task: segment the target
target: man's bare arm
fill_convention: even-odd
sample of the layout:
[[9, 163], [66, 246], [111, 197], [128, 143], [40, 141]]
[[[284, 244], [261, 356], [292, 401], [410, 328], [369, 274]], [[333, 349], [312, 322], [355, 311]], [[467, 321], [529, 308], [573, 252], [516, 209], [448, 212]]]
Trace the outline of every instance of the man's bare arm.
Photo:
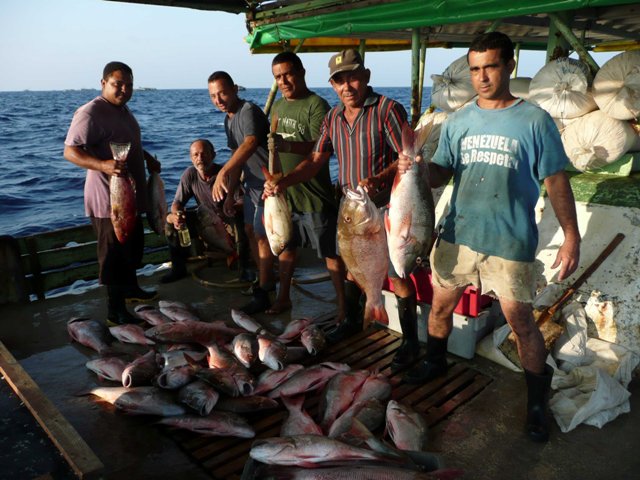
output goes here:
[[570, 276], [578, 267], [580, 254], [580, 235], [577, 223], [577, 218], [573, 193], [567, 175], [563, 170], [544, 179], [544, 183], [555, 214], [563, 231], [565, 239], [558, 251], [555, 261], [551, 268], [555, 268], [561, 266], [558, 276], [558, 280], [560, 281]]

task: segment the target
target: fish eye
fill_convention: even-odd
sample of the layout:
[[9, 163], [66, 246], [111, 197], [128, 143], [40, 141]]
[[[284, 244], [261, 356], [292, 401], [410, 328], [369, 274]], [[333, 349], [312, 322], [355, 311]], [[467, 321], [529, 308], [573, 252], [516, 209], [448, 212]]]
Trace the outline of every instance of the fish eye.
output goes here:
[[347, 223], [351, 223], [352, 219], [350, 218], [352, 217], [346, 216], [345, 215], [344, 220]]

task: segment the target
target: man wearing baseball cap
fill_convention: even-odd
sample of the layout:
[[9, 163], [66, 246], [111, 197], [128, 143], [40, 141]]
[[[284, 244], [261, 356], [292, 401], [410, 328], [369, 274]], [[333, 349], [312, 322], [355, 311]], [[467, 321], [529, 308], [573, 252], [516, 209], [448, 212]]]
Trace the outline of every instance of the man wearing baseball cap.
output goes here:
[[[406, 111], [399, 103], [375, 92], [369, 85], [371, 71], [366, 69], [360, 53], [354, 49], [346, 49], [331, 57], [329, 64], [329, 81], [341, 103], [329, 111], [325, 117], [320, 132], [320, 136], [310, 156], [275, 184], [265, 184], [265, 195], [278, 193], [288, 187], [313, 178], [334, 152], [338, 161], [338, 182], [340, 187], [355, 188], [359, 185], [363, 185], [378, 206], [384, 206], [388, 201], [390, 189], [395, 174], [398, 154], [401, 150], [401, 133], [403, 124], [407, 121]], [[392, 362], [398, 366], [407, 365], [417, 358], [419, 351], [417, 334], [416, 293], [412, 282], [398, 277], [391, 267], [389, 272], [397, 298], [398, 312], [403, 333], [403, 342]], [[363, 314], [360, 304], [361, 290], [348, 274], [345, 286], [345, 320], [329, 333], [327, 338], [330, 343], [335, 343], [363, 329]]]

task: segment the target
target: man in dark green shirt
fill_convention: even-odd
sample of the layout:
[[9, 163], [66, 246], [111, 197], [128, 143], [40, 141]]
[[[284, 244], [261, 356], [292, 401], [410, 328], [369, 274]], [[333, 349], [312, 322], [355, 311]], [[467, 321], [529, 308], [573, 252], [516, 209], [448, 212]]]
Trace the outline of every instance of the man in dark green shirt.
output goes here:
[[[307, 181], [288, 188], [285, 193], [291, 210], [294, 228], [292, 240], [287, 247], [279, 256], [279, 266], [280, 284], [276, 302], [265, 312], [275, 314], [291, 308], [290, 289], [297, 247], [313, 246], [320, 258], [324, 258], [337, 294], [339, 323], [344, 319], [344, 282], [345, 270], [344, 265], [336, 250], [336, 233], [338, 208], [327, 162], [315, 176]], [[276, 135], [271, 135], [270, 142], [277, 149], [284, 174], [293, 170], [309, 155], [319, 135], [321, 124], [330, 107], [325, 100], [308, 89], [305, 80], [305, 70], [299, 57], [293, 52], [283, 52], [274, 57], [272, 64], [272, 72], [282, 96], [273, 106], [272, 118], [277, 118]]]

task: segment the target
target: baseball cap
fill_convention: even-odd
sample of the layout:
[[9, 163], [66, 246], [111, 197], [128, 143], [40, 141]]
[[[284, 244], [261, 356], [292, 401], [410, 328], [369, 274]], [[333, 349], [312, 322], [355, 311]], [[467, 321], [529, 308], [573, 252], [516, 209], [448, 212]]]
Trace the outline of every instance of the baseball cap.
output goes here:
[[345, 71], [353, 71], [364, 68], [364, 64], [361, 56], [356, 49], [345, 49], [331, 57], [329, 63], [330, 75], [330, 79], [336, 74]]

